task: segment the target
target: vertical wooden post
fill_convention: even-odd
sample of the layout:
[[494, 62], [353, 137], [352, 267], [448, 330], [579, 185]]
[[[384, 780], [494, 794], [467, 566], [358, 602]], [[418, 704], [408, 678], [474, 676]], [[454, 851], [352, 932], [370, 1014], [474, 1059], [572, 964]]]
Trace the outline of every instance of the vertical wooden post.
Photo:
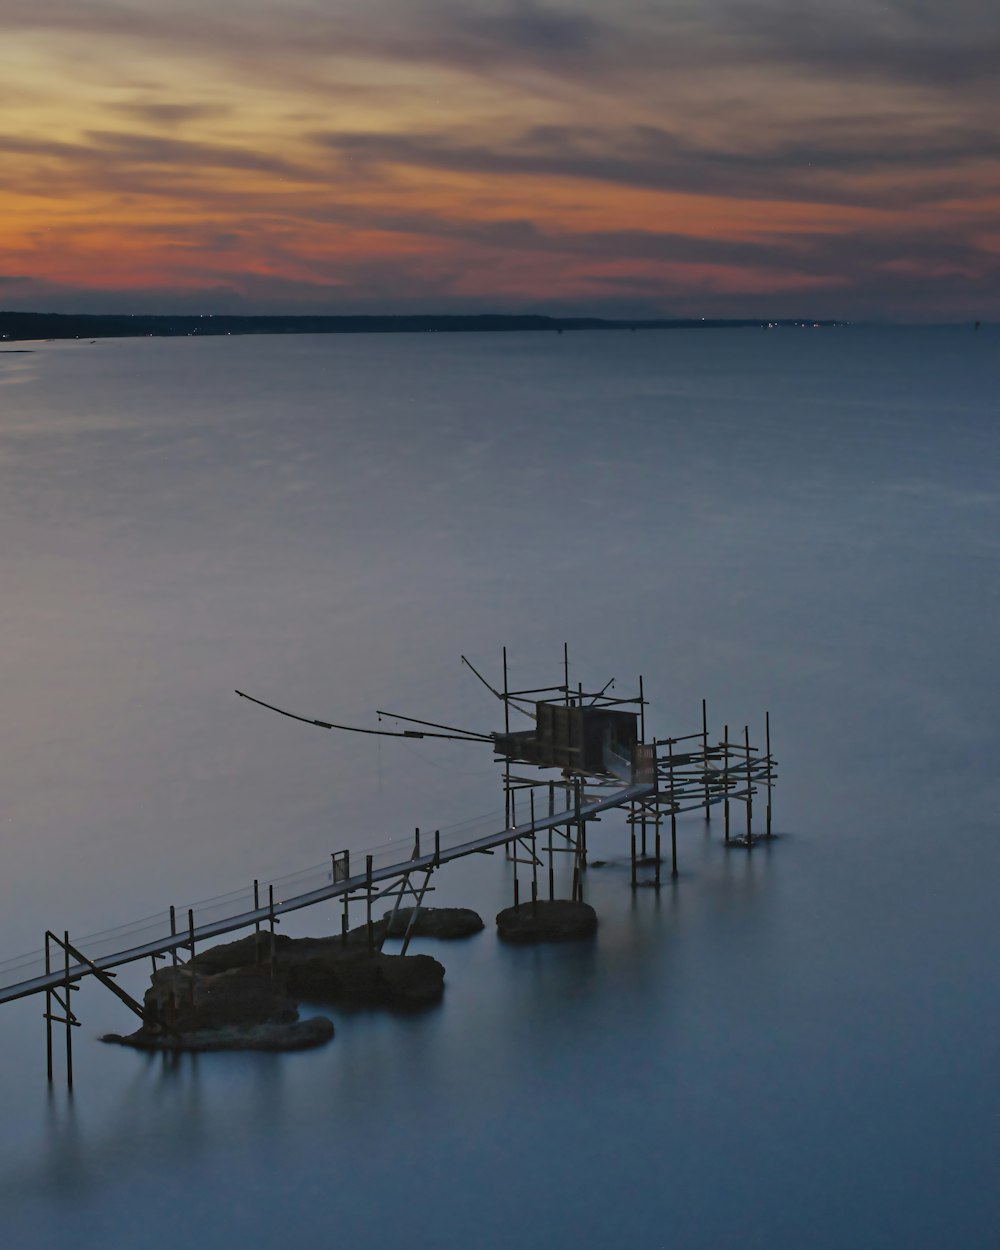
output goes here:
[[[46, 1042], [47, 1062], [47, 1078], [50, 1085], [52, 1083], [54, 1070], [53, 1059], [52, 1014], [52, 991], [47, 988], [45, 998]], [[50, 932], [46, 929], [45, 938], [45, 971], [47, 976], [51, 974]]]
[[702, 698], [702, 738], [704, 781], [704, 802], [705, 820], [709, 822], [711, 818], [710, 809], [710, 797], [708, 771], [708, 738], [707, 715], [707, 705], [706, 700]]
[[564, 701], [567, 708], [569, 707], [569, 686], [568, 643], [564, 642]]
[[69, 975], [70, 963], [68, 930], [64, 932], [65, 1011], [65, 1034], [67, 1085], [70, 1091], [73, 1087], [72, 1030], [73, 1013], [71, 1007], [71, 998], [72, 988]]
[[[172, 938], [176, 938], [177, 931], [176, 926], [176, 913], [175, 906], [171, 905], [169, 909], [170, 929]], [[176, 943], [171, 949], [172, 963], [173, 967], [176, 967], [178, 961]]]
[[346, 945], [348, 936], [349, 926], [349, 894], [346, 890], [342, 897], [343, 903], [341, 929], [342, 945]]
[[634, 816], [633, 810], [633, 820], [630, 821], [630, 840], [631, 862], [631, 887], [634, 892], [637, 887], [636, 839]]
[[724, 760], [723, 771], [725, 840], [727, 844], [730, 840], [730, 815], [729, 792], [729, 756], [728, 723], [724, 728]]
[[655, 819], [655, 888], [658, 890], [661, 884], [661, 835], [660, 831], [661, 815], [657, 807]]
[[532, 902], [533, 908], [537, 901], [537, 866], [538, 862], [535, 823], [534, 788], [532, 787], [530, 791], [531, 848], [532, 860]]
[[[195, 953], [195, 945], [194, 928], [193, 909], [189, 907], [188, 911], [189, 961], [193, 960]], [[194, 986], [195, 974], [193, 969], [190, 969], [189, 986], [189, 996], [191, 1005], [194, 1005], [195, 997]]]
[[[509, 830], [515, 822], [512, 806], [512, 797], [510, 781], [510, 757], [505, 755], [504, 766], [505, 827]], [[509, 735], [510, 727], [508, 692], [508, 675], [507, 650], [505, 645], [502, 650], [503, 676], [504, 732]], [[511, 846], [510, 842], [504, 842], [504, 849], [505, 857], [509, 858], [511, 851]], [[516, 843], [513, 850], [516, 859]]]
[[769, 712], [765, 711], [765, 737], [767, 797], [766, 806], [766, 835], [769, 839], [772, 835], [772, 772], [770, 738]]
[[269, 942], [269, 951], [270, 969], [272, 980], [275, 974], [276, 954], [275, 929], [274, 898], [273, 883], [270, 883], [268, 889], [269, 931], [270, 929]]
[[582, 872], [586, 865], [586, 844], [585, 821], [581, 818], [582, 796], [582, 778], [578, 776], [575, 780], [574, 803], [577, 832], [577, 861], [579, 869], [578, 876], [578, 891], [582, 902]]
[[[259, 920], [255, 920], [254, 928], [255, 934], [255, 963], [260, 963], [260, 945], [259, 940], [260, 924]], [[260, 907], [260, 902], [259, 879], [254, 879], [253, 885], [254, 911], [259, 913]]]
[[415, 826], [415, 843], [414, 858], [420, 859], [421, 855], [421, 849], [420, 828]]
[[674, 879], [678, 876], [677, 861], [676, 830], [676, 807], [675, 798], [673, 752], [673, 739], [668, 741], [668, 759], [670, 783], [671, 846], [672, 862], [671, 875]]
[[366, 919], [368, 952], [372, 954], [373, 946], [372, 913], [372, 886], [373, 864], [373, 855], [369, 854], [366, 857]]
[[434, 868], [440, 867], [441, 860], [440, 857], [440, 830], [436, 828], [434, 836]]
[[549, 897], [550, 901], [554, 900], [554, 863], [553, 840], [553, 830], [551, 825], [548, 829], [548, 869]]
[[748, 724], [745, 729], [746, 782], [747, 786], [746, 803], [746, 836], [748, 850], [752, 849], [752, 792], [751, 759], [749, 736], [749, 729]]
[[643, 677], [640, 673], [639, 678], [640, 710], [640, 742], [645, 744], [645, 706]]

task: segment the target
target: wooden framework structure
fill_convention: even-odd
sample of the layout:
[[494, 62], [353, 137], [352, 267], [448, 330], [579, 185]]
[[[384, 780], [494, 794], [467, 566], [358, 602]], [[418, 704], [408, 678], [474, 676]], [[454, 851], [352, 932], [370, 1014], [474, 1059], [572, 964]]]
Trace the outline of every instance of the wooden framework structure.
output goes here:
[[[342, 936], [347, 941], [351, 904], [363, 906], [370, 950], [383, 940], [385, 931], [373, 922], [374, 903], [392, 899], [394, 918], [405, 897], [414, 901], [401, 949], [405, 953], [434, 873], [449, 861], [474, 854], [492, 854], [501, 846], [511, 864], [514, 906], [530, 899], [556, 898], [555, 855], [571, 855], [570, 897], [582, 901], [587, 860], [587, 824], [613, 808], [627, 812], [632, 889], [639, 888], [639, 868], [653, 864], [653, 887], [661, 887], [661, 842], [669, 828], [671, 878], [677, 878], [677, 817], [699, 809], [709, 821], [713, 805], [723, 807], [725, 843], [751, 850], [758, 837], [772, 837], [772, 792], [777, 776], [770, 745], [770, 717], [764, 714], [764, 749], [752, 746], [746, 725], [741, 740], [731, 740], [728, 725], [719, 741], [710, 740], [705, 700], [701, 707], [701, 729], [686, 735], [647, 739], [645, 686], [640, 676], [637, 695], [622, 698], [608, 693], [614, 680], [595, 692], [570, 687], [568, 649], [563, 647], [563, 683], [538, 689], [510, 690], [505, 647], [502, 688], [493, 687], [463, 655], [462, 661], [503, 705], [503, 731], [481, 733], [383, 711], [377, 717], [420, 727], [397, 730], [359, 728], [306, 718], [242, 695], [280, 714], [323, 728], [407, 738], [437, 737], [489, 744], [503, 764], [504, 825], [470, 837], [469, 832], [423, 835], [418, 827], [407, 852], [398, 842], [387, 855], [366, 854], [362, 871], [347, 850], [335, 853], [308, 881], [297, 873], [294, 887], [254, 880], [253, 889], [214, 903], [211, 917], [195, 906], [180, 912], [172, 905], [156, 925], [147, 921], [118, 930], [110, 951], [84, 953], [82, 946], [47, 930], [37, 968], [24, 959], [0, 965], [0, 1004], [44, 992], [48, 1080], [54, 1073], [53, 1024], [65, 1027], [66, 1083], [73, 1084], [72, 1031], [81, 1024], [72, 1007], [72, 995], [88, 975], [101, 982], [149, 1026], [170, 1030], [169, 1020], [150, 1020], [146, 1009], [116, 984], [114, 968], [141, 960], [194, 958], [196, 945], [242, 929], [270, 932], [273, 964], [275, 930], [283, 914], [339, 898]], [[759, 793], [764, 799], [764, 832], [753, 833], [753, 803]], [[531, 729], [511, 731], [512, 713], [530, 718]], [[732, 817], [732, 804], [743, 804], [745, 818], [738, 833]]]

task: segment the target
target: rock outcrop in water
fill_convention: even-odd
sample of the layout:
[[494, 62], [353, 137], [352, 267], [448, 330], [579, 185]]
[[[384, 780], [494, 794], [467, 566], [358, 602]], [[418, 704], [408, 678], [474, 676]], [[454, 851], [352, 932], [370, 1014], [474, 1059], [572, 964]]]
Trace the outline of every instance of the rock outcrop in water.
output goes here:
[[498, 934], [504, 941], [521, 944], [577, 940], [593, 937], [598, 924], [596, 912], [586, 903], [568, 900], [538, 900], [505, 909], [496, 915]]
[[327, 1042], [334, 1034], [333, 1023], [322, 1016], [300, 1021], [296, 1003], [286, 996], [282, 986], [265, 971], [251, 966], [209, 973], [185, 965], [157, 969], [143, 999], [149, 1022], [131, 1035], [108, 1034], [103, 1040], [145, 1049], [200, 1051], [229, 1049], [290, 1050], [311, 1047]]
[[[386, 1006], [411, 1010], [437, 1002], [443, 994], [444, 967], [429, 955], [387, 955], [378, 949], [385, 921], [372, 925], [372, 950], [369, 946], [367, 925], [348, 932], [346, 943], [342, 937], [292, 939], [279, 934], [274, 936], [274, 968], [276, 978], [292, 997], [321, 1002]], [[270, 967], [271, 935], [264, 932], [202, 952], [191, 963], [198, 970], [217, 972], [233, 968]]]
[[300, 1020], [296, 1000], [387, 1007], [411, 1011], [437, 1002], [443, 994], [444, 967], [428, 955], [386, 955], [378, 949], [385, 922], [372, 925], [371, 943], [366, 925], [343, 937], [294, 939], [277, 935], [273, 937], [266, 931], [205, 950], [185, 965], [157, 969], [143, 1001], [150, 1022], [131, 1035], [108, 1034], [103, 1040], [145, 1049], [197, 1051], [232, 1049], [293, 1050], [322, 1044], [333, 1036], [333, 1023], [323, 1016]]
[[[418, 910], [411, 932], [412, 936], [427, 937], [448, 940], [466, 937], [483, 930], [485, 926], [481, 916], [472, 909], [464, 908], [422, 908]], [[395, 915], [388, 911], [381, 922], [384, 926], [387, 937], [400, 938], [404, 936], [414, 909], [410, 907], [399, 908]]]

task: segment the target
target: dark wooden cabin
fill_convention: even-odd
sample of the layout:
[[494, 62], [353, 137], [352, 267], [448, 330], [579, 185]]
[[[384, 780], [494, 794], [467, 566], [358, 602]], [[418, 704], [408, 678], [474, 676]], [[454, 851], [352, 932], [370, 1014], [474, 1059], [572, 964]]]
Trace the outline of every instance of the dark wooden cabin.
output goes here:
[[495, 751], [500, 757], [540, 767], [554, 767], [591, 774], [607, 772], [606, 749], [613, 751], [620, 758], [630, 762], [634, 745], [638, 742], [638, 713], [597, 706], [581, 706], [539, 701], [536, 705], [536, 719], [534, 727], [527, 730], [494, 734]]

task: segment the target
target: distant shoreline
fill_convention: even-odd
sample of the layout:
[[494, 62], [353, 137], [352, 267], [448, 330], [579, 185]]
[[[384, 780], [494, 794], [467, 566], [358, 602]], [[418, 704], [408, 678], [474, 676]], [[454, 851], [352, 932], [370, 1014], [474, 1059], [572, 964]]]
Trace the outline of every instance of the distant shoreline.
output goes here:
[[65, 314], [0, 311], [0, 341], [153, 337], [210, 336], [266, 334], [449, 333], [518, 332], [567, 332], [583, 330], [631, 331], [642, 330], [772, 328], [827, 328], [848, 324], [842, 321], [802, 319], [657, 319], [615, 320], [596, 318], [560, 318], [537, 315], [454, 315], [280, 316]]

